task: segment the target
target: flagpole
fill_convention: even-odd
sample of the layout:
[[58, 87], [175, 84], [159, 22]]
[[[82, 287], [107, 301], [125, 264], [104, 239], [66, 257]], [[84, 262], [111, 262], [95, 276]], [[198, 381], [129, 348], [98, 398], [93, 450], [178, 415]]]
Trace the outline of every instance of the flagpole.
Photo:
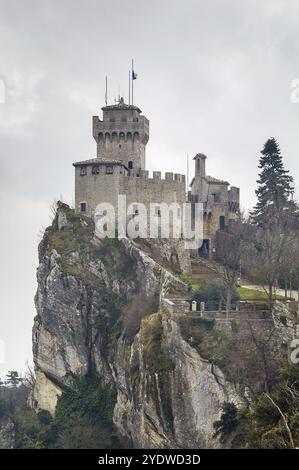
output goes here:
[[129, 105], [132, 103], [130, 102], [131, 100], [131, 72], [129, 69]]
[[134, 103], [134, 81], [133, 77], [134, 69], [134, 61], [132, 58], [132, 106]]
[[105, 103], [107, 107], [107, 89], [108, 91], [107, 82], [107, 75], [105, 78]]
[[189, 184], [189, 154], [187, 154], [187, 200], [188, 200]]

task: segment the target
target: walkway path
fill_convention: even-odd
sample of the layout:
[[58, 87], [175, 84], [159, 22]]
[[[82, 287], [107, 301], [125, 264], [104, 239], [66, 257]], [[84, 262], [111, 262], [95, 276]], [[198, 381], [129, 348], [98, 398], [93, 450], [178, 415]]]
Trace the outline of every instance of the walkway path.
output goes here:
[[[265, 290], [263, 286], [258, 285], [242, 284], [241, 287], [249, 289], [254, 290], [265, 292]], [[288, 289], [288, 296], [297, 301], [298, 301], [298, 291], [293, 290], [293, 291], [290, 292]], [[274, 294], [284, 297], [285, 297], [285, 290], [276, 288], [274, 291]]]

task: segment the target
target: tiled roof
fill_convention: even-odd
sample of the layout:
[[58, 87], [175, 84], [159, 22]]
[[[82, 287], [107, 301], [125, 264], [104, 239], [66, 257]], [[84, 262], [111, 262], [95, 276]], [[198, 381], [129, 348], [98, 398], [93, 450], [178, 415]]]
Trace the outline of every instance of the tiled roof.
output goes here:
[[197, 153], [193, 159], [194, 160], [199, 159], [197, 158], [202, 158], [206, 159], [207, 157], [207, 156], [201, 153]]
[[230, 183], [226, 181], [217, 179], [213, 177], [209, 176], [206, 176], [205, 178], [208, 183], [213, 183], [218, 184], [229, 185]]
[[[229, 187], [230, 183], [229, 182], [222, 180], [220, 180], [210, 176], [207, 176], [203, 178], [208, 182], [206, 183], [213, 184], [217, 184], [228, 185]], [[190, 187], [192, 186], [195, 179], [195, 177], [194, 176], [189, 185]]]

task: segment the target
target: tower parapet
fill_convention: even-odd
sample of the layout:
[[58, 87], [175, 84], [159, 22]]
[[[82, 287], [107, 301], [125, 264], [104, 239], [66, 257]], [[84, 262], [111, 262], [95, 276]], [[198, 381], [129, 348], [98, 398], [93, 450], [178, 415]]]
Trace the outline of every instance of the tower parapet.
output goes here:
[[97, 158], [107, 160], [119, 160], [124, 162], [128, 169], [137, 172], [146, 168], [146, 145], [149, 139], [149, 122], [147, 118], [141, 114], [141, 110], [136, 106], [126, 104], [122, 97], [118, 104], [103, 107], [103, 120], [100, 120], [98, 115], [93, 117], [93, 136], [97, 143]]

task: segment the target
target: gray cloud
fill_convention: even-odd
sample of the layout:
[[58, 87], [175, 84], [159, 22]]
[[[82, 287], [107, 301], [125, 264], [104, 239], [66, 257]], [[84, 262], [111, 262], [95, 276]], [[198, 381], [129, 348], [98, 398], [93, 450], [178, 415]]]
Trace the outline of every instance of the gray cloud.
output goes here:
[[104, 99], [104, 76], [109, 76], [109, 98], [111, 102], [120, 92], [127, 97], [129, 60], [134, 57], [139, 79], [135, 82], [135, 101], [151, 121], [151, 134], [148, 149], [148, 168], [186, 172], [186, 153], [205, 152], [208, 156], [208, 172], [214, 176], [224, 178], [241, 187], [243, 207], [249, 208], [253, 203], [259, 151], [267, 137], [274, 136], [280, 141], [286, 164], [298, 182], [299, 167], [297, 154], [299, 106], [290, 102], [290, 82], [299, 77], [298, 54], [299, 50], [298, 21], [299, 6], [297, 0], [262, 2], [255, 0], [213, 0], [209, 2], [201, 0], [150, 0], [105, 1], [101, 0], [41, 0], [0, 0], [1, 61], [0, 77], [4, 77], [7, 89], [6, 104], [0, 104], [0, 137], [1, 267], [0, 279], [2, 292], [0, 323], [0, 339], [5, 340], [7, 362], [2, 368], [21, 368], [30, 354], [30, 331], [34, 314], [33, 299], [35, 284], [36, 251], [39, 229], [49, 223], [48, 213], [51, 202], [62, 194], [67, 201], [72, 201], [73, 185], [72, 162], [94, 156], [95, 148], [91, 134], [91, 115], [99, 113]]

